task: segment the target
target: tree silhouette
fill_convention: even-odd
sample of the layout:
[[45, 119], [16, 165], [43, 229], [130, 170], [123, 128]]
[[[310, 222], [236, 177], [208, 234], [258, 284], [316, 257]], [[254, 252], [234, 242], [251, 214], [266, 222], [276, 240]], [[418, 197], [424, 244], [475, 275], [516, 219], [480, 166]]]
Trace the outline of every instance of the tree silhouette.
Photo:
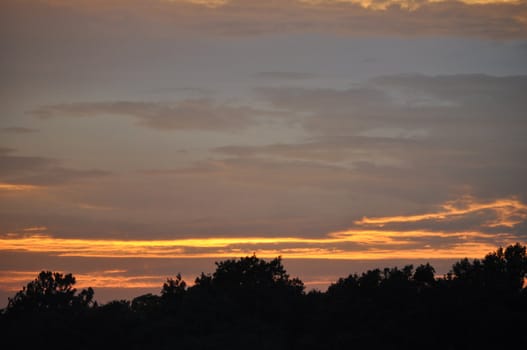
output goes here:
[[433, 266], [432, 266], [428, 263], [424, 264], [426, 265], [420, 265], [417, 267], [413, 276], [414, 281], [423, 286], [431, 286], [435, 284], [435, 270]]
[[159, 296], [151, 294], [152, 293], [148, 293], [137, 297], [133, 299], [130, 305], [131, 308], [134, 312], [143, 314], [154, 313], [159, 311], [161, 307], [161, 299]]
[[169, 278], [167, 280], [163, 285], [161, 292], [161, 296], [165, 299], [169, 299], [179, 297], [185, 294], [186, 290], [186, 282], [182, 279], [181, 274], [178, 273], [175, 279]]
[[9, 298], [7, 309], [8, 313], [37, 311], [77, 309], [91, 306], [93, 302], [94, 291], [91, 287], [81, 291], [78, 295], [76, 289], [72, 287], [76, 282], [75, 277], [71, 274], [64, 275], [58, 272], [42, 271], [35, 280], [29, 283], [20, 291], [13, 298]]
[[526, 246], [525, 247], [518, 243], [514, 245], [508, 246], [505, 251], [504, 258], [507, 272], [508, 282], [509, 287], [513, 290], [519, 290], [523, 287], [525, 279], [527, 276], [527, 263]]
[[281, 257], [278, 257], [268, 262], [253, 255], [249, 257], [245, 257], [238, 260], [225, 260], [216, 264], [216, 270], [212, 276], [212, 284], [216, 287], [223, 289], [234, 290], [248, 290], [274, 288], [287, 288], [298, 292], [302, 292], [304, 287], [302, 282], [298, 279], [290, 279], [281, 261]]
[[302, 281], [288, 276], [280, 257], [266, 261], [253, 256], [217, 262], [215, 272], [199, 275], [190, 288], [179, 274], [165, 281], [159, 295], [145, 294], [129, 300], [114, 300], [102, 305], [94, 304], [92, 288], [78, 292], [73, 288], [76, 279], [71, 275], [43, 271], [9, 301], [7, 313], [0, 313], [0, 330], [4, 345], [10, 348], [35, 348], [52, 336], [60, 338], [62, 344], [74, 344], [81, 349], [100, 347], [144, 349], [170, 349], [174, 347], [201, 349], [223, 348], [238, 349], [341, 349], [354, 348], [435, 349], [522, 348], [527, 346], [524, 324], [527, 317], [527, 289], [521, 289], [527, 270], [526, 247], [519, 243], [492, 252], [478, 260], [461, 259], [453, 264], [451, 272], [443, 278], [435, 278], [435, 268], [428, 263], [414, 269], [412, 265], [369, 270], [360, 274], [351, 274], [332, 283], [326, 292], [314, 291], [305, 294]]
[[341, 296], [348, 295], [354, 293], [358, 290], [359, 286], [359, 276], [356, 274], [351, 274], [345, 278], [339, 278], [336, 283], [331, 284], [328, 288], [327, 294], [331, 296]]
[[381, 283], [382, 279], [382, 275], [381, 270], [377, 268], [378, 269], [369, 270], [361, 275], [358, 281], [360, 289], [363, 294], [368, 294], [372, 295], [377, 290]]
[[526, 247], [516, 242], [516, 245], [511, 245], [504, 249], [500, 246], [497, 250], [486, 255], [483, 260], [475, 259], [471, 262], [466, 258], [459, 261], [453, 265], [452, 271], [455, 282], [465, 288], [475, 288], [483, 291], [505, 293], [514, 293], [521, 290], [527, 273], [527, 264]]

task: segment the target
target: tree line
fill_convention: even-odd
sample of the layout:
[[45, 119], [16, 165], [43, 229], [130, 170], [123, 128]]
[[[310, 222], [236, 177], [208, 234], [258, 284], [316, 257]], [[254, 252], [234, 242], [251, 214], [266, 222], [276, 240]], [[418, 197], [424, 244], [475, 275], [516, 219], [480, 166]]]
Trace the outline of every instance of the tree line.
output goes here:
[[160, 295], [146, 294], [130, 300], [116, 300], [103, 304], [96, 303], [92, 287], [79, 291], [74, 288], [75, 276], [45, 270], [13, 296], [0, 314], [1, 341], [17, 349], [46, 345], [65, 345], [83, 349], [98, 346], [139, 349], [224, 349], [323, 349], [372, 348], [407, 349], [419, 348], [440, 349], [479, 349], [527, 346], [527, 290], [524, 286], [527, 273], [526, 247], [518, 243], [489, 253], [482, 259], [463, 259], [455, 263], [447, 274], [438, 278], [431, 264], [374, 269], [340, 278], [324, 292], [314, 290], [306, 292], [302, 280], [288, 276], [280, 257], [267, 261], [253, 256], [217, 262], [213, 274], [202, 273], [190, 287], [179, 274], [162, 284]]

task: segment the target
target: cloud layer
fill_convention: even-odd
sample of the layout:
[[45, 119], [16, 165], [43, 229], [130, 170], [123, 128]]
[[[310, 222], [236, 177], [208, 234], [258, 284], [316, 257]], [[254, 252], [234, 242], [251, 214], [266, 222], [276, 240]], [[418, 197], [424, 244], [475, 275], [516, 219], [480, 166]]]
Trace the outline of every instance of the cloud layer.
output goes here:
[[179, 35], [183, 34], [201, 35], [205, 33], [223, 36], [250, 36], [283, 33], [316, 32], [334, 33], [348, 35], [430, 35], [434, 36], [455, 35], [489, 37], [522, 38], [527, 34], [525, 23], [527, 9], [525, 1], [388, 1], [307, 1], [285, 0], [277, 1], [237, 0], [216, 2], [174, 1], [156, 1], [154, 6], [151, 1], [139, 0], [115, 0], [104, 2], [85, 1], [10, 1], [3, 5], [6, 22], [22, 12], [28, 12], [24, 17], [40, 16], [35, 25], [45, 24], [45, 17], [54, 18], [55, 24], [48, 29], [55, 30], [63, 23], [78, 17], [79, 28], [91, 26], [95, 19], [104, 28], [117, 20], [123, 25], [118, 29], [114, 28], [111, 34], [129, 29], [143, 30], [149, 27], [149, 32], [158, 35]]
[[70, 270], [97, 285], [151, 288], [176, 266], [190, 277], [213, 269], [213, 260], [256, 253], [261, 257], [283, 256], [298, 270], [310, 275], [307, 280], [328, 282], [350, 272], [384, 265], [384, 261], [424, 262], [433, 257], [453, 260], [464, 256], [479, 257], [500, 245], [527, 240], [526, 188], [527, 80], [527, 1], [286, 0], [5, 0], [0, 7], [0, 238], [0, 280], [12, 280], [9, 285], [0, 283], [0, 292], [41, 269]]
[[[99, 186], [77, 187], [75, 191], [53, 194], [76, 206], [69, 221], [56, 217], [64, 226], [54, 226], [54, 233], [77, 232], [83, 234], [72, 224], [76, 216], [82, 221], [83, 209], [98, 217], [100, 224], [93, 234], [100, 236], [125, 230], [132, 237], [141, 237], [143, 228], [147, 226], [152, 238], [166, 238], [172, 235], [208, 237], [210, 232], [238, 236], [257, 235], [272, 236], [297, 234], [301, 236], [320, 237], [327, 232], [343, 230], [362, 216], [396, 216], [412, 211], [432, 210], [440, 203], [471, 195], [485, 202], [514, 197], [523, 202], [527, 201], [523, 185], [527, 170], [522, 160], [527, 148], [524, 135], [527, 125], [524, 112], [527, 106], [521, 92], [527, 90], [527, 78], [523, 76], [454, 75], [430, 76], [413, 74], [379, 77], [345, 89], [287, 86], [270, 86], [254, 89], [258, 109], [249, 100], [234, 107], [226, 102], [187, 100], [174, 103], [96, 101], [42, 106], [32, 113], [45, 123], [60, 122], [66, 118], [74, 124], [81, 118], [132, 118], [148, 129], [182, 131], [206, 130], [228, 135], [233, 131], [246, 133], [249, 126], [257, 128], [267, 120], [278, 121], [284, 135], [298, 135], [288, 142], [270, 143], [263, 137], [254, 143], [246, 137], [238, 144], [230, 144], [232, 136], [225, 137], [224, 145], [202, 151], [168, 152], [169, 158], [160, 158], [162, 166], [138, 169], [133, 173], [105, 177]], [[41, 157], [15, 157], [6, 149], [3, 156], [5, 184], [36, 185], [104, 175], [96, 170], [68, 170], [55, 160]], [[469, 214], [465, 219], [440, 226], [433, 222], [417, 227], [414, 222], [403, 223], [408, 230], [441, 229], [449, 232], [461, 229], [473, 232], [500, 233], [477, 225]], [[186, 157], [189, 161], [174, 163], [170, 160]], [[522, 235], [516, 227], [512, 233]], [[49, 220], [40, 223], [49, 227]]]
[[33, 187], [42, 186], [46, 186], [61, 185], [85, 179], [91, 179], [109, 175], [109, 172], [97, 169], [83, 170], [68, 168], [61, 166], [61, 162], [55, 159], [43, 157], [21, 156], [12, 155], [12, 149], [0, 148], [0, 190], [4, 189], [19, 190], [29, 189]]
[[172, 105], [161, 103], [125, 101], [82, 103], [63, 104], [44, 106], [30, 113], [43, 119], [60, 116], [65, 117], [87, 117], [110, 116], [120, 116], [131, 117], [137, 120], [139, 125], [160, 130], [209, 130], [216, 131], [244, 129], [255, 122], [256, 117], [265, 113], [256, 109], [248, 107], [232, 106], [225, 104], [217, 104], [209, 99], [187, 99]]
[[[321, 238], [308, 238], [283, 235], [272, 237], [211, 237], [164, 240], [127, 240], [77, 239], [57, 238], [46, 234], [47, 227], [26, 228], [23, 234], [11, 233], [0, 238], [0, 251], [13, 252], [44, 253], [66, 257], [112, 258], [227, 258], [255, 253], [262, 257], [272, 258], [279, 255], [289, 259], [420, 259], [428, 257], [443, 258], [455, 258], [461, 256], [477, 257], [492, 249], [495, 244], [506, 245], [521, 239], [510, 230], [527, 221], [527, 205], [515, 199], [503, 199], [492, 202], [477, 202], [472, 198], [465, 198], [459, 202], [444, 203], [442, 211], [414, 215], [376, 218], [365, 217], [356, 221], [352, 227], [346, 231], [332, 232]], [[448, 228], [448, 224], [461, 222], [472, 213], [477, 220], [469, 227], [453, 230]], [[391, 225], [395, 223], [421, 223], [421, 228], [407, 229]], [[480, 230], [485, 227], [498, 228], [498, 232], [487, 232]]]

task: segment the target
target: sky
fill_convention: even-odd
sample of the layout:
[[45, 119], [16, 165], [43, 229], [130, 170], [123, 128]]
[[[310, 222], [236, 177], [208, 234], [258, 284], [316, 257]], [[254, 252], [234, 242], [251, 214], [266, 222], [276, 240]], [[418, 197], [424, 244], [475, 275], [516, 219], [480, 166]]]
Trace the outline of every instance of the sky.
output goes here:
[[190, 285], [200, 272], [214, 272], [214, 261], [255, 254], [264, 259], [281, 256], [290, 276], [301, 278], [308, 288], [324, 289], [339, 277], [370, 268], [432, 262], [439, 275], [447, 272], [452, 262], [464, 257], [479, 258], [500, 246], [527, 241], [527, 1], [501, 0], [171, 0], [1, 0], [0, 11], [0, 306], [44, 269], [75, 274], [78, 288], [95, 287], [95, 299], [106, 301], [159, 292], [164, 281], [180, 272]]

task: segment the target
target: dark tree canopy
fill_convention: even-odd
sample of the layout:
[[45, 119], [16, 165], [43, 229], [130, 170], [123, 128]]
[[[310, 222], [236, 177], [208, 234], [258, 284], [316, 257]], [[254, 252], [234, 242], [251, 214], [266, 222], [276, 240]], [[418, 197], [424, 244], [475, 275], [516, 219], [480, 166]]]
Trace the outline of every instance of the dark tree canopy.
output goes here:
[[424, 264], [426, 265], [419, 265], [416, 269], [413, 278], [416, 282], [429, 286], [435, 284], [435, 272], [436, 272], [433, 266], [432, 266], [428, 263]]
[[181, 274], [178, 273], [175, 279], [169, 278], [167, 280], [163, 285], [161, 292], [161, 296], [166, 299], [175, 298], [184, 295], [186, 291], [186, 282], [182, 278]]
[[516, 245], [511, 245], [504, 249], [501, 247], [494, 252], [487, 254], [483, 260], [475, 259], [471, 261], [465, 258], [454, 264], [451, 272], [456, 283], [464, 287], [469, 287], [477, 289], [504, 293], [511, 292], [517, 292], [522, 289], [527, 273], [527, 264], [526, 247], [516, 242]]
[[79, 294], [73, 286], [76, 282], [75, 277], [71, 274], [64, 275], [58, 272], [42, 271], [35, 280], [29, 283], [12, 298], [10, 298], [8, 303], [7, 312], [24, 312], [54, 310], [63, 310], [83, 308], [89, 307], [93, 301], [94, 292], [92, 288], [84, 289]]
[[198, 276], [193, 286], [188, 286], [179, 273], [165, 281], [159, 295], [145, 294], [129, 300], [114, 300], [102, 305], [93, 302], [92, 288], [76, 292], [74, 276], [44, 271], [11, 299], [5, 312], [0, 313], [0, 331], [4, 344], [9, 348], [37, 348], [51, 337], [60, 337], [61, 344], [73, 344], [80, 349], [106, 348], [157, 349], [172, 349], [176, 347], [187, 349], [347, 349], [351, 348], [386, 349], [452, 349], [523, 348], [527, 346], [527, 337], [524, 326], [527, 315], [527, 290], [523, 286], [527, 271], [526, 247], [519, 243], [491, 252], [481, 259], [463, 259], [453, 264], [451, 272], [442, 278], [436, 277], [434, 267], [428, 263], [415, 267], [411, 265], [373, 269], [339, 279], [324, 292], [316, 291], [305, 293], [303, 282], [288, 275], [280, 257], [266, 260], [251, 256], [217, 262], [215, 272]]
[[216, 263], [216, 270], [212, 276], [212, 283], [215, 287], [223, 289], [249, 289], [286, 288], [294, 289], [299, 292], [303, 292], [303, 283], [298, 279], [290, 279], [283, 265], [280, 257], [274, 259], [268, 262], [253, 255], [249, 257], [245, 257], [238, 260], [227, 260]]

